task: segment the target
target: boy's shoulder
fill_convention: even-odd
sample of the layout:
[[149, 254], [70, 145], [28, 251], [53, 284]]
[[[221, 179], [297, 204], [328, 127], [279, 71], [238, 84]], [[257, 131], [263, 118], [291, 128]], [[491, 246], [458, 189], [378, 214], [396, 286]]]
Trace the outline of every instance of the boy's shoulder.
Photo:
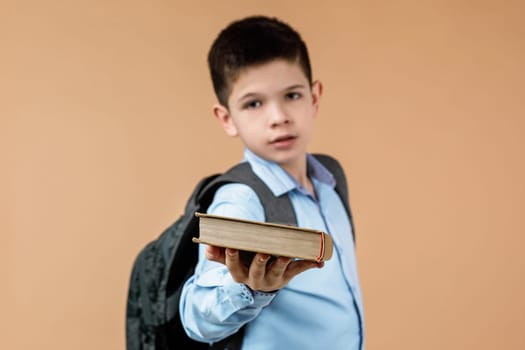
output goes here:
[[[295, 214], [290, 200], [288, 196], [276, 196], [267, 182], [257, 174], [255, 172], [250, 162], [244, 161], [234, 166], [214, 180], [210, 185], [216, 188], [205, 188], [203, 193], [213, 193], [213, 201], [208, 200], [210, 203], [207, 212], [227, 216], [238, 217], [251, 220], [262, 221], [266, 220], [271, 222], [287, 224], [296, 224]], [[216, 208], [220, 207], [220, 211]]]
[[[287, 194], [292, 190], [297, 187], [297, 183], [287, 174], [285, 170], [275, 163], [247, 154], [245, 161], [233, 167], [222, 175], [221, 188], [215, 194], [211, 209], [213, 211], [215, 206], [223, 205], [224, 210], [232, 210], [228, 213], [221, 212], [220, 215], [229, 214], [233, 216], [241, 216], [246, 219], [263, 220], [262, 214], [264, 209], [264, 216], [267, 220], [275, 215], [269, 211], [285, 211], [292, 207]], [[316, 174], [317, 179], [333, 187], [341, 199], [349, 216], [351, 216], [348, 195], [347, 181], [343, 168], [337, 159], [329, 155], [323, 154], [312, 154], [308, 156], [313, 170]], [[272, 202], [273, 198], [287, 198], [281, 204]], [[295, 220], [287, 222], [292, 224]], [[227, 187], [222, 187], [227, 184]]]

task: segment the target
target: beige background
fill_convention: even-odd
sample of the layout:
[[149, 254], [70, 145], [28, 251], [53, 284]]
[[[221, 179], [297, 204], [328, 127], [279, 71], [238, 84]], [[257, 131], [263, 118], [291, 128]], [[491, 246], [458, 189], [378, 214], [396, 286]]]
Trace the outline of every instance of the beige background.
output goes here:
[[523, 212], [525, 208], [524, 119], [525, 5], [520, 1], [221, 1], [193, 2], [171, 1], [1, 1], [0, 6], [0, 193], [2, 349], [124, 349], [124, 310], [130, 266], [138, 250], [177, 218], [192, 187], [202, 176], [223, 170], [241, 158], [238, 140], [228, 140], [211, 117], [210, 106], [214, 101], [205, 60], [208, 47], [219, 30], [233, 19], [256, 13], [280, 16], [298, 29], [310, 47], [315, 77], [324, 81], [325, 89], [312, 150], [336, 155], [347, 168], [357, 228], [359, 266], [366, 307], [367, 349], [525, 349], [525, 269]]

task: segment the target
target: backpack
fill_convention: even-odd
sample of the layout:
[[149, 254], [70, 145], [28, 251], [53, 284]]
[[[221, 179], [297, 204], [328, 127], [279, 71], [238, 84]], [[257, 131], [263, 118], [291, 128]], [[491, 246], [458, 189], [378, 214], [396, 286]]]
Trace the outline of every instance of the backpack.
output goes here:
[[[171, 350], [182, 349], [199, 350], [204, 349], [213, 350], [226, 349], [233, 350], [241, 348], [244, 328], [229, 337], [212, 345], [192, 340], [186, 334], [181, 323], [179, 308], [179, 301], [184, 283], [193, 274], [198, 258], [198, 246], [190, 239], [198, 234], [198, 219], [194, 214], [198, 211], [205, 212], [212, 201], [216, 190], [222, 185], [233, 182], [246, 184], [256, 192], [264, 208], [266, 221], [271, 222], [296, 225], [296, 217], [288, 195], [276, 197], [258, 176], [254, 174], [248, 162], [244, 162], [235, 166], [223, 174], [212, 175], [204, 178], [198, 183], [189, 198], [183, 214], [155, 240], [149, 243], [140, 251], [133, 264], [129, 285], [126, 314], [126, 350]], [[314, 155], [336, 178], [336, 190], [342, 200], [353, 228], [348, 198], [346, 179], [342, 168], [335, 159], [325, 155]]]

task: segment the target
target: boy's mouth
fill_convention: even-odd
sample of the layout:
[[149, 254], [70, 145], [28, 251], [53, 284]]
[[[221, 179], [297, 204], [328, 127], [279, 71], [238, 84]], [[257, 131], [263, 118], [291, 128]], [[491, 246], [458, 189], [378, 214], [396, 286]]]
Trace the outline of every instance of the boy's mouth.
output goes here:
[[279, 136], [271, 140], [270, 143], [274, 143], [286, 141], [297, 138], [293, 135], [281, 135], [283, 136]]
[[287, 148], [292, 145], [297, 136], [293, 135], [283, 135], [275, 138], [270, 141], [270, 145], [271, 144], [278, 148]]

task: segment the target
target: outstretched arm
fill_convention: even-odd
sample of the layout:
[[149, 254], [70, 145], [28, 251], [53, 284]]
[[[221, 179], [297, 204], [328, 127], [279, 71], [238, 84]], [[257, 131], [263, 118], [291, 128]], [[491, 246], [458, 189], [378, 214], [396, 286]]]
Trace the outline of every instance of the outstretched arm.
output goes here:
[[[248, 267], [242, 261], [238, 250], [201, 246], [199, 261], [194, 274], [186, 283], [181, 296], [180, 307], [182, 323], [188, 335], [194, 339], [205, 342], [217, 342], [236, 332], [244, 325], [257, 317], [263, 309], [269, 305], [277, 294], [277, 290], [282, 288], [297, 274], [316, 266], [322, 266], [312, 262], [294, 261], [285, 257], [274, 259], [268, 264], [269, 255], [257, 254]], [[264, 221], [264, 211], [255, 192], [246, 185], [230, 184], [220, 188], [217, 192], [208, 213], [252, 220]]]

